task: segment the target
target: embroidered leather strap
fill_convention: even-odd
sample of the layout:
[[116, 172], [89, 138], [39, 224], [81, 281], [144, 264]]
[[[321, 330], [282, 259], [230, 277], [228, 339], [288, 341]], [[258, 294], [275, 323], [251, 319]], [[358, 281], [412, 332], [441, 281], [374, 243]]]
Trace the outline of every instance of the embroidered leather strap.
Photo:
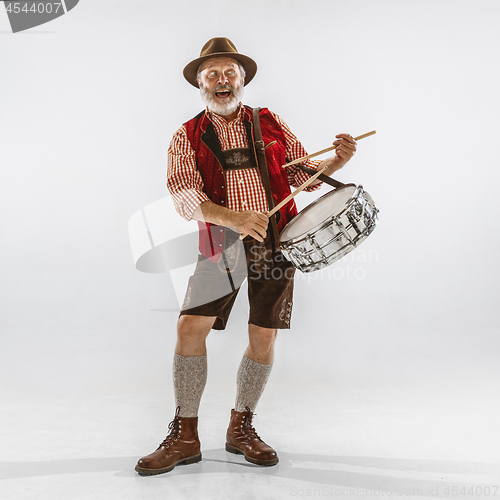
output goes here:
[[[269, 174], [265, 154], [265, 147], [262, 136], [259, 113], [261, 108], [253, 108], [253, 121], [255, 137], [255, 144], [254, 142], [257, 162], [259, 166], [268, 204], [270, 211], [275, 205], [274, 198], [273, 198], [270, 185]], [[272, 230], [270, 241], [270, 245], [266, 244], [266, 248], [270, 246], [273, 251], [279, 248], [280, 241], [277, 226], [276, 213], [270, 219]]]
[[222, 152], [224, 160], [222, 167], [224, 171], [233, 170], [247, 169], [252, 168], [256, 168], [256, 165], [253, 159], [249, 148], [233, 148]]

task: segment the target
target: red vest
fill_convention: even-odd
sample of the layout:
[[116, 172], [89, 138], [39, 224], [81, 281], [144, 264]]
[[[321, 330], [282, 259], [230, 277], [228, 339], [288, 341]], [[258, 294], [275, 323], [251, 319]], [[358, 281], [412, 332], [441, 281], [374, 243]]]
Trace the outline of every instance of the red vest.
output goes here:
[[[197, 167], [204, 182], [204, 191], [212, 202], [225, 207], [227, 203], [227, 191], [225, 177], [222, 166], [224, 162], [221, 147], [212, 123], [204, 112], [184, 124], [187, 131], [187, 136], [196, 154]], [[260, 110], [260, 121], [264, 145], [275, 143], [265, 149], [266, 159], [269, 172], [271, 189], [276, 205], [291, 193], [286, 170], [281, 168], [286, 162], [286, 145], [284, 132], [266, 107]], [[215, 262], [219, 260], [225, 245], [225, 227], [198, 221], [200, 230], [199, 249], [204, 256]], [[245, 107], [243, 112], [244, 122], [251, 154], [255, 161], [254, 134], [251, 108]], [[293, 199], [280, 209], [280, 216], [278, 226], [278, 232], [297, 214], [297, 209]]]

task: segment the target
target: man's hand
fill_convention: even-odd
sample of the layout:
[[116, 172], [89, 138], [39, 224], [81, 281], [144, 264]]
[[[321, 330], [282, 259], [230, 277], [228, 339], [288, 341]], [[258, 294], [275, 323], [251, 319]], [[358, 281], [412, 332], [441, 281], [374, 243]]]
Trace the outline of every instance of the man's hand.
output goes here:
[[337, 146], [333, 160], [334, 165], [336, 166], [335, 170], [342, 168], [352, 157], [356, 151], [356, 142], [352, 136], [348, 134], [339, 134], [335, 137], [339, 139], [332, 143]]
[[[338, 147], [335, 150], [336, 155], [323, 161], [318, 165], [317, 170], [320, 170], [326, 166], [328, 167], [323, 173], [326, 175], [330, 176], [336, 171], [342, 168], [352, 157], [356, 151], [356, 142], [352, 136], [348, 134], [339, 134], [335, 137], [339, 139], [332, 143]], [[311, 187], [321, 182], [317, 179], [310, 184]]]
[[235, 229], [243, 235], [250, 235], [262, 243], [266, 234], [269, 220], [266, 214], [251, 210], [241, 212], [237, 212], [218, 205], [210, 201], [205, 201], [197, 207], [193, 215], [193, 219], [211, 223]]
[[267, 227], [270, 219], [265, 214], [251, 210], [240, 212], [232, 212], [229, 222], [229, 227], [234, 228], [244, 235], [250, 235], [258, 241], [263, 242], [267, 232]]

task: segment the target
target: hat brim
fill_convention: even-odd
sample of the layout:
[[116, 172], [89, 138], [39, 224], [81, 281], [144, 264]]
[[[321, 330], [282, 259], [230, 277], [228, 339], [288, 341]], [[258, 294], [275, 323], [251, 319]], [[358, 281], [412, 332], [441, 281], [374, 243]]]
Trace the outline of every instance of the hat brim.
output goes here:
[[245, 79], [244, 86], [246, 86], [254, 77], [257, 71], [257, 65], [254, 60], [242, 54], [229, 52], [221, 52], [219, 53], [214, 53], [207, 56], [197, 58], [189, 63], [183, 70], [183, 74], [186, 80], [192, 85], [197, 88], [199, 88], [197, 80], [197, 73], [199, 65], [206, 60], [217, 57], [225, 57], [234, 59], [241, 63], [245, 70]]

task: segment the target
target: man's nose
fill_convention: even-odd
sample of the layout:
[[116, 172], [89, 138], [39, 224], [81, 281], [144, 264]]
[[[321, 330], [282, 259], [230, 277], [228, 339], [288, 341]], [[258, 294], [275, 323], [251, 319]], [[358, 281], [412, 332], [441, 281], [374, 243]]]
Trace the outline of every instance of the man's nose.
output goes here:
[[227, 82], [229, 82], [229, 80], [226, 75], [222, 74], [219, 76], [218, 83], [225, 84]]

